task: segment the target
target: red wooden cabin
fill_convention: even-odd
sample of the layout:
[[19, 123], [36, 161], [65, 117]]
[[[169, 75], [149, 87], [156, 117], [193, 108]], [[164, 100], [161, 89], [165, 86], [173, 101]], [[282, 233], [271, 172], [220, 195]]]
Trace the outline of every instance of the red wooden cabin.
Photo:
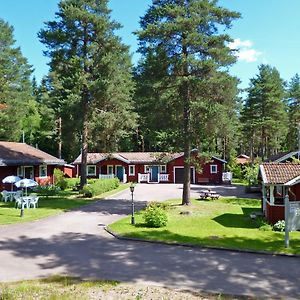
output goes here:
[[[89, 153], [87, 160], [87, 176], [90, 178], [104, 178], [116, 176], [123, 182], [144, 182], [167, 183], [183, 183], [183, 172], [184, 164], [183, 153], [147, 152], [120, 152], [118, 153]], [[201, 158], [196, 150], [192, 150], [192, 157], [197, 164], [191, 166], [191, 183], [222, 183], [222, 175], [226, 161], [216, 157], [213, 157], [207, 161]], [[81, 155], [73, 163], [76, 167], [75, 175], [80, 176]]]

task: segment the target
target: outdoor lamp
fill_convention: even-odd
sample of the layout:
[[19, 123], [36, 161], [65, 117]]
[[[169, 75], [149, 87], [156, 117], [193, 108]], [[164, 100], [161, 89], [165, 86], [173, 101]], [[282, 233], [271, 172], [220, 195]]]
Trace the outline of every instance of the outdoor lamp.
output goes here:
[[131, 199], [131, 208], [132, 206], [131, 215], [131, 224], [133, 225], [135, 224], [134, 215], [134, 199], [133, 201], [134, 188], [135, 188], [133, 184], [130, 185]]

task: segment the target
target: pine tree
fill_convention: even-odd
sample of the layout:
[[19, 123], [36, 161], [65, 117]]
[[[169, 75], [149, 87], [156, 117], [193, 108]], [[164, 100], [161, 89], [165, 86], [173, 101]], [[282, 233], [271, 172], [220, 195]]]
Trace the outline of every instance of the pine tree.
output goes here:
[[298, 74], [297, 74], [290, 80], [287, 91], [288, 102], [287, 100], [288, 110], [288, 119], [289, 117], [288, 125], [289, 131], [288, 129], [287, 142], [287, 146], [290, 151], [295, 151], [295, 149], [298, 149], [299, 145], [299, 141], [300, 119], [300, 78]]
[[245, 144], [249, 145], [248, 149], [252, 157], [259, 156], [263, 159], [265, 159], [271, 155], [278, 153], [281, 149], [286, 137], [287, 131], [287, 115], [284, 100], [285, 95], [284, 90], [284, 84], [277, 69], [267, 65], [259, 65], [259, 74], [250, 80], [250, 85], [248, 89], [248, 95], [242, 113], [243, 133], [244, 131]]
[[46, 29], [40, 31], [39, 36], [48, 49], [45, 53], [51, 58], [50, 67], [56, 102], [60, 105], [62, 116], [69, 112], [69, 121], [62, 120], [62, 126], [74, 124], [79, 130], [76, 134], [73, 129], [70, 131], [81, 138], [82, 149], [81, 180], [81, 187], [86, 183], [86, 167], [88, 148], [89, 143], [95, 148], [99, 143], [101, 147], [111, 144], [116, 145], [121, 137], [127, 134], [130, 129], [134, 127], [135, 114], [132, 112], [131, 95], [133, 91], [133, 85], [128, 47], [124, 46], [114, 32], [120, 28], [119, 24], [110, 20], [110, 11], [107, 6], [107, 0], [62, 0], [59, 4], [59, 10], [56, 14], [56, 21], [46, 22]]
[[[20, 48], [14, 46], [15, 42], [13, 35], [13, 27], [0, 18], [0, 122], [2, 125], [0, 128], [0, 140], [20, 141], [23, 130], [26, 134], [28, 144], [31, 142], [31, 135], [38, 125], [38, 115], [36, 115], [36, 104], [32, 96], [30, 76], [32, 72], [31, 67], [28, 63], [26, 58], [22, 54]], [[28, 123], [29, 118], [36, 124]], [[33, 117], [34, 114], [36, 118]]]
[[214, 117], [218, 116], [219, 104], [227, 101], [226, 91], [231, 90], [237, 81], [227, 74], [228, 66], [235, 62], [235, 58], [227, 45], [232, 39], [221, 30], [230, 28], [232, 21], [239, 17], [239, 13], [233, 12], [218, 6], [216, 0], [158, 0], [153, 2], [140, 23], [141, 29], [138, 33], [140, 45], [139, 51], [146, 61], [150, 55], [164, 66], [164, 76], [157, 81], [157, 90], [160, 99], [168, 103], [174, 103], [178, 109], [176, 117], [181, 128], [179, 135], [183, 138], [180, 146], [184, 151], [184, 178], [182, 204], [190, 204], [190, 181], [191, 147], [203, 133], [203, 129], [210, 116]]

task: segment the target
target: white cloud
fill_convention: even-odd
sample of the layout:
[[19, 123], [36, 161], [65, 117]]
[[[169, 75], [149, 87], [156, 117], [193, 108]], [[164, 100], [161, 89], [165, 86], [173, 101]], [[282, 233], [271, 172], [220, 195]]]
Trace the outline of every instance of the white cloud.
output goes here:
[[244, 61], [249, 63], [257, 61], [258, 59], [262, 54], [263, 53], [256, 50], [251, 46], [253, 46], [253, 42], [249, 40], [244, 40], [243, 42], [240, 38], [236, 39], [228, 45], [230, 49], [235, 50], [237, 50], [236, 55], [239, 61]]

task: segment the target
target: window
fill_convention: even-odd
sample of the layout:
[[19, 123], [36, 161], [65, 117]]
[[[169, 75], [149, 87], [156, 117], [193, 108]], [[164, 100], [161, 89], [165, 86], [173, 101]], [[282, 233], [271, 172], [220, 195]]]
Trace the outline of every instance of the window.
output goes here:
[[166, 165], [161, 165], [160, 168], [160, 173], [166, 173], [166, 168], [167, 170]]
[[87, 165], [87, 176], [96, 176], [96, 166], [94, 165]]
[[39, 177], [42, 178], [48, 177], [47, 176], [47, 165], [40, 165], [39, 168]]
[[23, 179], [24, 175], [24, 168], [25, 167], [21, 166], [17, 168], [17, 175], [18, 177], [22, 177]]
[[135, 176], [135, 165], [129, 165], [129, 176]]
[[114, 174], [113, 170], [113, 166], [112, 165], [108, 165], [107, 168], [107, 174]]
[[217, 173], [217, 165], [210, 165], [210, 172], [211, 174], [216, 173]]
[[144, 168], [144, 173], [150, 173], [150, 169], [149, 165], [145, 165]]

